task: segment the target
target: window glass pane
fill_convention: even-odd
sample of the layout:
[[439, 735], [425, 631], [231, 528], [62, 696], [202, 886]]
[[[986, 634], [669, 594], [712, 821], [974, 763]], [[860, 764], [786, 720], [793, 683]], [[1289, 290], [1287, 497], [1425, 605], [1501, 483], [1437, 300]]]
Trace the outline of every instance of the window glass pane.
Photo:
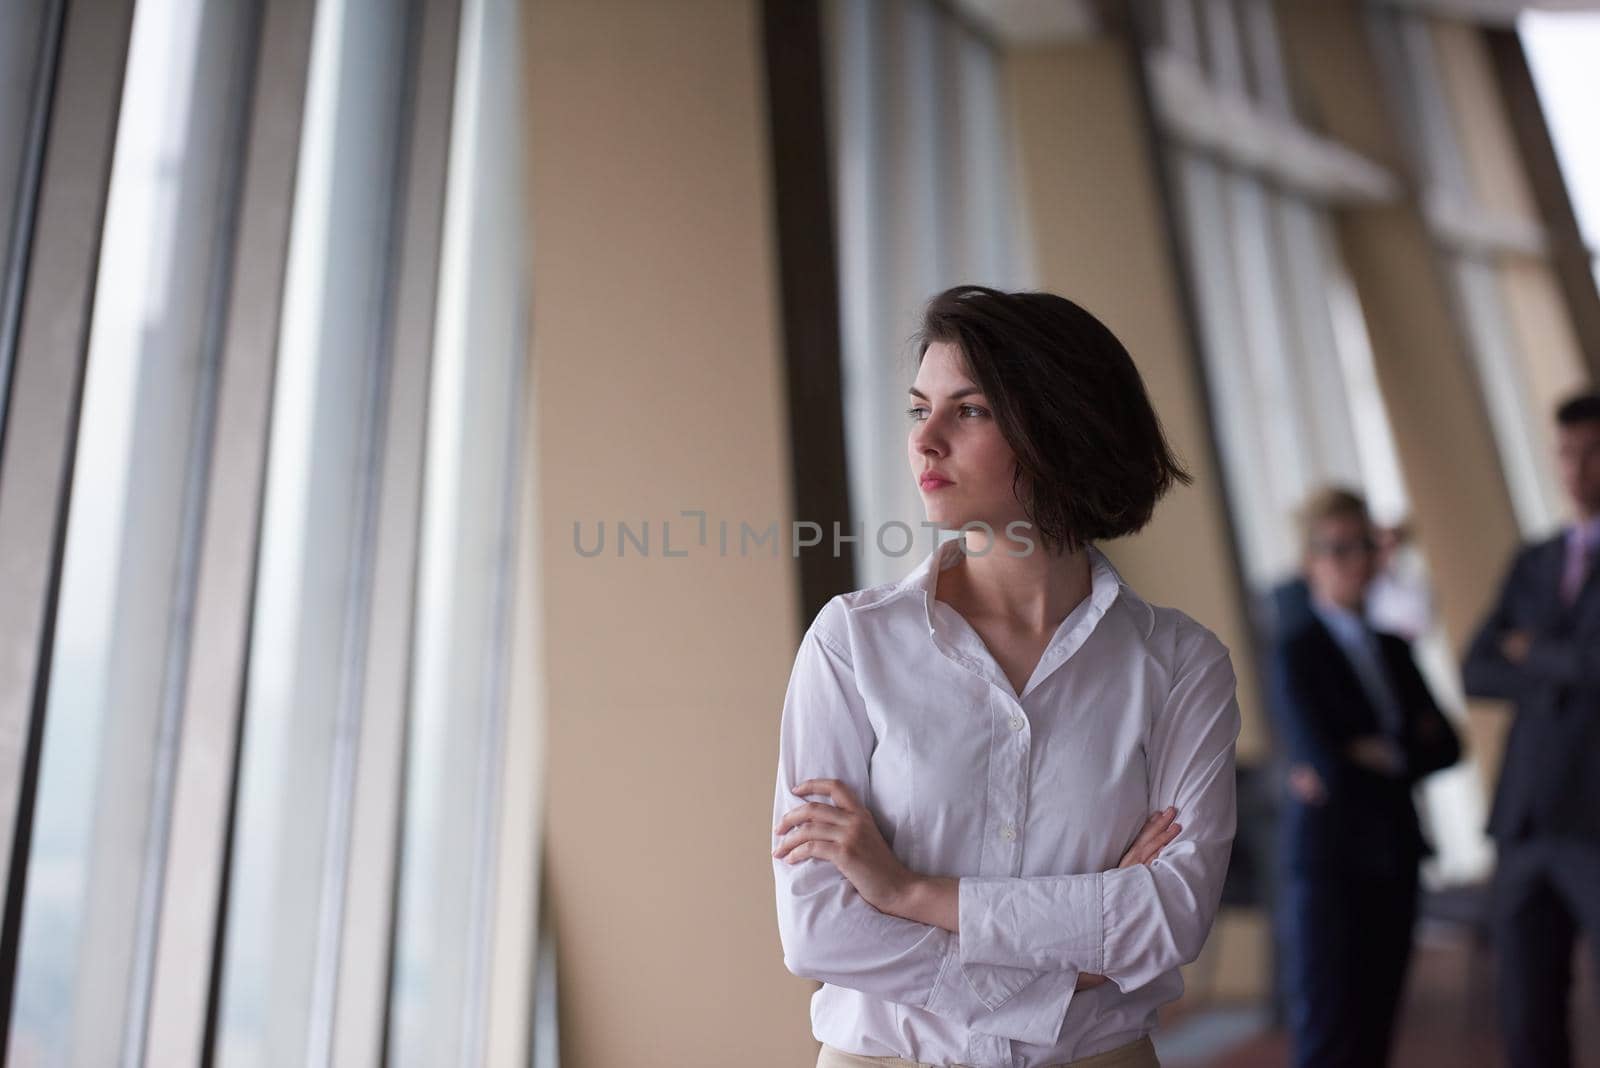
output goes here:
[[1274, 238], [1274, 254], [1278, 260], [1288, 338], [1282, 357], [1292, 366], [1294, 387], [1303, 398], [1304, 422], [1299, 434], [1309, 473], [1317, 480], [1334, 479], [1348, 484], [1361, 485], [1360, 452], [1352, 423], [1345, 380], [1329, 312], [1328, 286], [1318, 231], [1321, 211], [1300, 198], [1268, 191]]
[[1207, 70], [1211, 81], [1217, 88], [1238, 96], [1245, 96], [1246, 87], [1243, 48], [1238, 21], [1232, 0], [1205, 0], [1198, 5], [1201, 14]]
[[1189, 255], [1205, 363], [1212, 423], [1228, 484], [1234, 524], [1249, 582], [1260, 589], [1277, 580], [1294, 559], [1292, 532], [1273, 488], [1263, 409], [1266, 400], [1251, 370], [1241, 307], [1241, 290], [1231, 244], [1226, 173], [1219, 164], [1197, 153], [1174, 149], [1171, 156], [1187, 235], [1183, 244]]
[[[1015, 194], [1002, 79], [991, 49], [929, 0], [837, 0], [831, 5], [830, 46], [834, 88], [833, 127], [839, 231], [843, 390], [852, 511], [864, 540], [855, 546], [859, 586], [901, 578], [913, 554], [929, 552], [932, 539], [906, 457], [906, 392], [915, 374], [915, 355], [908, 344], [925, 301], [947, 286], [971, 281], [1006, 289], [1025, 288], [1032, 273], [1017, 212], [1023, 199]], [[960, 100], [955, 112], [941, 113], [940, 101]]]
[[1245, 347], [1239, 355], [1247, 360], [1261, 400], [1254, 417], [1261, 421], [1267, 453], [1265, 459], [1271, 489], [1281, 503], [1298, 501], [1315, 477], [1304, 437], [1311, 401], [1296, 376], [1296, 364], [1286, 322], [1287, 294], [1283, 291], [1284, 267], [1277, 249], [1266, 187], [1258, 179], [1235, 172], [1227, 172], [1229, 243], [1234, 258]]
[[47, 13], [52, 5], [46, 0], [9, 0], [0, 7], [0, 432], [2, 436], [21, 294], [22, 272], [42, 137], [36, 118], [44, 101], [43, 81], [48, 72], [49, 40], [54, 28]]
[[364, 647], [385, 362], [384, 322], [392, 269], [394, 194], [407, 71], [409, 6], [382, 0], [322, 0], [316, 11], [285, 281], [244, 716], [218, 1031], [220, 1061], [231, 1067], [326, 1062], [331, 1042], [359, 717], [361, 654]]
[[68, 524], [19, 957], [18, 996], [10, 1053], [14, 1064], [114, 1064], [123, 1050], [140, 1048], [148, 998], [186, 640], [182, 623], [192, 591], [191, 557], [205, 468], [195, 448], [204, 428], [216, 367], [208, 327], [228, 249], [225, 237], [232, 196], [231, 150], [245, 93], [237, 57], [249, 28], [240, 5], [202, 0], [145, 0], [133, 20], [98, 273]]
[[1595, 62], [1600, 53], [1600, 13], [1550, 12], [1526, 12], [1519, 17], [1518, 29], [1582, 234], [1591, 249], [1600, 250], [1600, 138], [1595, 135], [1594, 103], [1600, 99], [1600, 66]]
[[1272, 0], [1240, 0], [1239, 12], [1242, 31], [1250, 61], [1251, 81], [1256, 99], [1269, 110], [1283, 117], [1292, 117], [1291, 95], [1275, 18]]
[[1159, 30], [1162, 47], [1174, 53], [1198, 63], [1202, 55], [1199, 24], [1195, 11], [1195, 0], [1161, 0], [1159, 10]]
[[1532, 410], [1525, 373], [1508, 317], [1494, 266], [1490, 262], [1458, 254], [1449, 263], [1450, 278], [1469, 341], [1468, 347], [1476, 372], [1520, 530], [1529, 537], [1546, 535], [1560, 520], [1560, 499], [1553, 468], [1538, 448], [1539, 436], [1533, 421], [1544, 416]]
[[493, 927], [496, 844], [507, 759], [506, 730], [507, 635], [520, 429], [527, 281], [524, 266], [519, 95], [507, 88], [516, 84], [518, 5], [514, 0], [468, 0], [463, 9], [430, 402], [401, 869], [389, 1043], [391, 1062], [400, 1067], [482, 1063], [486, 1040], [490, 954], [526, 948], [495, 944]]

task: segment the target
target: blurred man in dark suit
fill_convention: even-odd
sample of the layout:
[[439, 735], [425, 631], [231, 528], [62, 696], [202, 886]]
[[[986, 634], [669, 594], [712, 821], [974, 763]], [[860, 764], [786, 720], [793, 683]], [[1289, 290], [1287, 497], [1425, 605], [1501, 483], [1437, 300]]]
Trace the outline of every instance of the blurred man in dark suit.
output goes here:
[[1593, 564], [1600, 541], [1600, 395], [1588, 394], [1567, 401], [1557, 411], [1558, 458], [1563, 485], [1573, 504], [1576, 521], [1553, 537], [1517, 552], [1497, 602], [1470, 647], [1463, 669], [1468, 694], [1513, 700], [1517, 704], [1489, 824], [1499, 855], [1494, 891], [1494, 918], [1499, 966], [1499, 1003], [1511, 1063], [1518, 1068], [1566, 1068], [1572, 1063], [1567, 1015], [1577, 931], [1587, 931], [1600, 970], [1600, 591]]
[[1273, 656], [1274, 711], [1290, 765], [1282, 851], [1285, 867], [1279, 919], [1286, 952], [1288, 1014], [1299, 1068], [1379, 1068], [1386, 1063], [1411, 946], [1420, 859], [1427, 853], [1411, 795], [1416, 781], [1459, 760], [1460, 742], [1433, 700], [1404, 639], [1372, 630], [1363, 618], [1363, 600], [1376, 571], [1375, 533], [1362, 497], [1337, 487], [1314, 495], [1301, 512], [1308, 608], [1299, 625], [1280, 639]]

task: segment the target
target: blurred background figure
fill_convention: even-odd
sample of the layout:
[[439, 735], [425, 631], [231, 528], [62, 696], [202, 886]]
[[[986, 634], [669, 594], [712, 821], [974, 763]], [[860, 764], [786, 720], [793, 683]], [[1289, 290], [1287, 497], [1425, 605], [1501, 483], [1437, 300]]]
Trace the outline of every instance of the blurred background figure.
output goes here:
[[1429, 692], [1404, 638], [1373, 629], [1365, 620], [1364, 601], [1378, 568], [1379, 550], [1364, 500], [1349, 489], [1326, 488], [1311, 496], [1301, 512], [1308, 593], [1307, 615], [1276, 647], [1271, 665], [1278, 692], [1275, 707], [1291, 763], [1287, 780], [1290, 796], [1283, 820], [1285, 877], [1279, 906], [1286, 949], [1288, 1009], [1295, 1064], [1304, 1068], [1376, 1068], [1387, 1063], [1410, 949], [1417, 903], [1419, 859], [1429, 850], [1421, 834], [1410, 791], [1415, 782], [1459, 760], [1460, 743]]
[[[1498, 848], [1494, 909], [1500, 1009], [1508, 1055], [1515, 1068], [1568, 1068], [1573, 1062], [1570, 1019], [1574, 951], [1581, 932], [1600, 966], [1600, 584], [1593, 579], [1600, 550], [1600, 395], [1589, 393], [1568, 400], [1556, 410], [1558, 468], [1574, 520], [1556, 535], [1523, 547], [1514, 558], [1496, 602], [1469, 649], [1463, 671], [1470, 694], [1515, 701], [1516, 714], [1506, 749], [1490, 823]], [[1587, 1014], [1600, 1006], [1579, 1006]]]

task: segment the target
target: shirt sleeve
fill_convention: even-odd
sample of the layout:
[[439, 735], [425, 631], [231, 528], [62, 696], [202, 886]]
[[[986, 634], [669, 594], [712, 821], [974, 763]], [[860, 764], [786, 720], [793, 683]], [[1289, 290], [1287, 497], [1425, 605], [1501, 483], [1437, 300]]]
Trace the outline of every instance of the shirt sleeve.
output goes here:
[[[1397, 658], [1403, 676], [1400, 683], [1408, 695], [1406, 746], [1406, 779], [1414, 784], [1429, 775], [1457, 764], [1463, 755], [1461, 740], [1440, 708], [1412, 653], [1410, 642], [1404, 644], [1405, 656]], [[1390, 640], [1399, 642], [1404, 640], [1396, 637]]]
[[1565, 634], [1561, 635], [1535, 635], [1532, 639], [1521, 667], [1530, 676], [1543, 684], [1592, 690], [1600, 687], [1600, 644], [1586, 636]]
[[1034, 968], [1071, 968], [1107, 976], [1122, 992], [1139, 988], [1198, 956], [1216, 913], [1236, 827], [1235, 748], [1240, 725], [1234, 672], [1225, 649], [1179, 674], [1152, 732], [1148, 750], [1151, 811], [1175, 805], [1183, 831], [1152, 863], [1091, 874], [1033, 877], [964, 877], [959, 882], [959, 944], [964, 964], [998, 964]]
[[[978, 1031], [1037, 1044], [1051, 1044], [1059, 1033], [1077, 976], [1041, 972], [1003, 964], [975, 971], [971, 977], [962, 969], [958, 937], [942, 928], [882, 913], [867, 902], [829, 860], [814, 857], [793, 864], [773, 858], [778, 924], [785, 965], [791, 973], [935, 1013]], [[791, 792], [792, 786], [809, 778], [835, 778], [847, 784], [871, 809], [869, 757], [876, 740], [854, 680], [853, 666], [842, 642], [825, 636], [815, 621], [803, 638], [789, 682], [783, 710], [772, 826], [803, 799]]]

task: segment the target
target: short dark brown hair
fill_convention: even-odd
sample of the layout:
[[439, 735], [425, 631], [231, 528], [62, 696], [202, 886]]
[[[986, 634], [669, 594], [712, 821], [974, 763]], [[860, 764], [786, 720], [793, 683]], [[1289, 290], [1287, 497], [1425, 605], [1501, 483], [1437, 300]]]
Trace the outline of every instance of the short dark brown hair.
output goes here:
[[1318, 524], [1328, 519], [1353, 518], [1371, 524], [1370, 513], [1364, 497], [1354, 490], [1344, 486], [1333, 485], [1323, 487], [1313, 492], [1302, 504], [1297, 515], [1300, 531], [1303, 551], [1308, 552], [1313, 548], [1312, 541]]
[[1088, 542], [1136, 533], [1150, 521], [1157, 500], [1177, 482], [1189, 484], [1193, 479], [1173, 455], [1131, 356], [1111, 331], [1084, 308], [1064, 297], [1044, 292], [1005, 292], [977, 285], [958, 285], [937, 295], [927, 304], [918, 336], [918, 363], [935, 341], [957, 346], [971, 376], [993, 408], [997, 424], [1018, 459], [1012, 486], [1045, 546], [1074, 550]]
[[1590, 422], [1600, 422], [1600, 393], [1586, 392], [1568, 398], [1557, 407], [1556, 420], [1559, 426], [1568, 426]]

